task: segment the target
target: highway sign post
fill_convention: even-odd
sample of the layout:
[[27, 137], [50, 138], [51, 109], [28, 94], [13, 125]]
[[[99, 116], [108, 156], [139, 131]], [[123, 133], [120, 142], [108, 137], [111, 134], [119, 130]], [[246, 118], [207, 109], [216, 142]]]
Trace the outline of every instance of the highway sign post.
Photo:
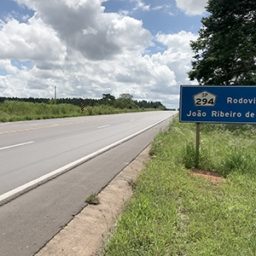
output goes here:
[[196, 166], [199, 162], [200, 134], [200, 123], [228, 123], [251, 124], [256, 124], [256, 86], [181, 86], [180, 91], [180, 112], [179, 116], [180, 122], [196, 123]]

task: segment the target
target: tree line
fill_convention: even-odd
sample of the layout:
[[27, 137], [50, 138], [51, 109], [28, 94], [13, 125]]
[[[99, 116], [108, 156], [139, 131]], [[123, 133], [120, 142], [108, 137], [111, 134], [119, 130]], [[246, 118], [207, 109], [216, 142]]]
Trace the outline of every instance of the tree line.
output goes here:
[[134, 100], [132, 95], [128, 94], [122, 94], [117, 98], [110, 94], [102, 94], [102, 98], [98, 99], [84, 98], [59, 98], [55, 99], [43, 98], [35, 98], [31, 97], [27, 98], [9, 97], [0, 97], [0, 103], [7, 101], [26, 102], [35, 103], [58, 104], [70, 104], [78, 106], [82, 108], [82, 109], [88, 106], [93, 106], [106, 105], [122, 109], [159, 109], [164, 110], [167, 108], [159, 101]]

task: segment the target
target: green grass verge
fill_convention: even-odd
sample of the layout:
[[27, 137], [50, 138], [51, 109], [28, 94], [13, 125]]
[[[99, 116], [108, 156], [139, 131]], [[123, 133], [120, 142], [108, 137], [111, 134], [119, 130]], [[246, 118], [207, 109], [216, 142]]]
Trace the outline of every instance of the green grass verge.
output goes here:
[[20, 102], [10, 101], [6, 101], [0, 104], [0, 122], [5, 122], [26, 120], [43, 119], [54, 118], [73, 117], [87, 115], [96, 115], [107, 114], [124, 113], [128, 112], [143, 111], [139, 109], [123, 109], [115, 108], [111, 106], [103, 105], [96, 106], [90, 107], [92, 106], [85, 107], [83, 113], [79, 107], [71, 104], [54, 104], [36, 103]]
[[103, 252], [105, 256], [153, 255], [157, 256], [172, 255], [217, 255], [229, 256], [240, 255], [256, 255], [256, 167], [255, 163], [256, 149], [256, 133], [254, 128], [244, 126], [239, 128], [222, 126], [216, 126], [204, 125], [202, 131], [201, 168], [218, 172], [226, 177], [224, 181], [216, 185], [201, 177], [192, 176], [190, 171], [184, 167], [193, 167], [194, 163], [192, 157], [195, 149], [190, 145], [194, 141], [195, 131], [195, 126], [190, 124], [181, 124], [177, 123], [172, 124], [167, 132], [158, 136], [155, 141], [151, 151], [153, 158], [137, 182], [135, 188], [134, 195], [120, 219], [114, 233]]

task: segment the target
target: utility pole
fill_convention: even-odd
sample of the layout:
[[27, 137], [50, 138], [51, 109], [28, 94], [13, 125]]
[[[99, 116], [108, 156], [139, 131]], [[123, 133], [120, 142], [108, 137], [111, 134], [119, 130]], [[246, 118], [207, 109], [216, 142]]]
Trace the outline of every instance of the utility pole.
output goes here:
[[55, 85], [54, 87], [54, 101], [56, 104], [57, 94], [57, 89]]

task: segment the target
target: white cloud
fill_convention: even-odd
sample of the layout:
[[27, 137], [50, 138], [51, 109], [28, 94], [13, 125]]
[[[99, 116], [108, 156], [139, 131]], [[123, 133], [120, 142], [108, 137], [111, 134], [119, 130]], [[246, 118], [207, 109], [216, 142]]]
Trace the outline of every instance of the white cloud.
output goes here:
[[158, 62], [168, 66], [172, 70], [173, 70], [176, 76], [176, 80], [178, 84], [189, 84], [191, 83], [188, 78], [187, 74], [191, 68], [191, 62], [193, 55], [190, 45], [191, 40], [196, 40], [197, 37], [198, 36], [190, 32], [181, 31], [180, 33], [165, 35], [167, 34], [157, 34], [156, 39], [167, 47], [166, 51], [162, 53], [158, 53], [152, 56], [153, 59]]
[[66, 48], [65, 47], [57, 36], [55, 31], [49, 27], [45, 26], [45, 24], [39, 19], [31, 18], [28, 23], [21, 23], [14, 19], [9, 20], [6, 24], [2, 25], [2, 29], [0, 31], [0, 59], [10, 59], [15, 58], [20, 59], [41, 60], [46, 58], [47, 55], [48, 60], [63, 60], [65, 57]]
[[176, 4], [178, 8], [179, 8], [187, 14], [190, 15], [199, 15], [203, 14], [204, 11], [205, 13], [205, 8], [207, 4], [208, 0], [176, 0]]
[[153, 11], [160, 11], [169, 15], [172, 16], [174, 15], [172, 8], [173, 7], [169, 4], [164, 4], [162, 5], [157, 5], [151, 8]]
[[167, 34], [169, 35], [163, 34], [157, 34], [156, 39], [164, 45], [168, 47], [168, 49], [174, 52], [178, 52], [183, 53], [181, 52], [187, 53], [187, 52], [191, 53], [190, 42], [197, 39], [197, 35], [196, 35], [191, 32], [181, 31], [175, 34]]
[[[14, 19], [0, 23], [0, 69], [8, 74], [0, 77], [0, 84], [2, 95], [6, 96], [29, 97], [53, 97], [54, 91], [54, 86], [57, 86], [57, 97], [101, 97], [103, 93], [110, 93], [118, 97], [121, 93], [131, 93], [136, 99], [158, 100], [171, 107], [178, 105], [179, 84], [189, 83], [186, 73], [189, 71], [192, 54], [189, 43], [197, 37], [191, 33], [183, 31], [175, 34], [158, 34], [154, 39], [165, 46], [165, 50], [155, 54], [145, 54], [147, 48], [152, 42], [150, 33], [144, 29], [141, 21], [127, 16], [114, 13], [105, 13], [100, 1], [82, 0], [52, 0], [50, 4], [42, 0], [18, 0], [36, 11], [34, 16], [25, 23], [21, 23]], [[33, 65], [28, 68], [22, 68], [14, 65], [11, 59], [31, 61]]]
[[144, 4], [146, 3], [142, 0], [131, 0], [131, 2], [135, 3], [135, 7], [134, 10], [150, 11], [151, 7], [150, 5]]
[[39, 0], [18, 0], [19, 2], [35, 9], [39, 16], [57, 32], [60, 37], [70, 48], [78, 50], [87, 58], [97, 60], [112, 58], [115, 55], [122, 54], [125, 50], [134, 51], [139, 51], [144, 49], [149, 44], [151, 37], [150, 33], [147, 30], [143, 29], [142, 22], [129, 17], [114, 13], [105, 13], [100, 0], [90, 1], [92, 0], [52, 0], [50, 5], [47, 1]]
[[12, 65], [10, 60], [1, 60], [0, 58], [0, 69], [5, 71], [8, 74], [16, 74], [18, 72], [18, 68]]

